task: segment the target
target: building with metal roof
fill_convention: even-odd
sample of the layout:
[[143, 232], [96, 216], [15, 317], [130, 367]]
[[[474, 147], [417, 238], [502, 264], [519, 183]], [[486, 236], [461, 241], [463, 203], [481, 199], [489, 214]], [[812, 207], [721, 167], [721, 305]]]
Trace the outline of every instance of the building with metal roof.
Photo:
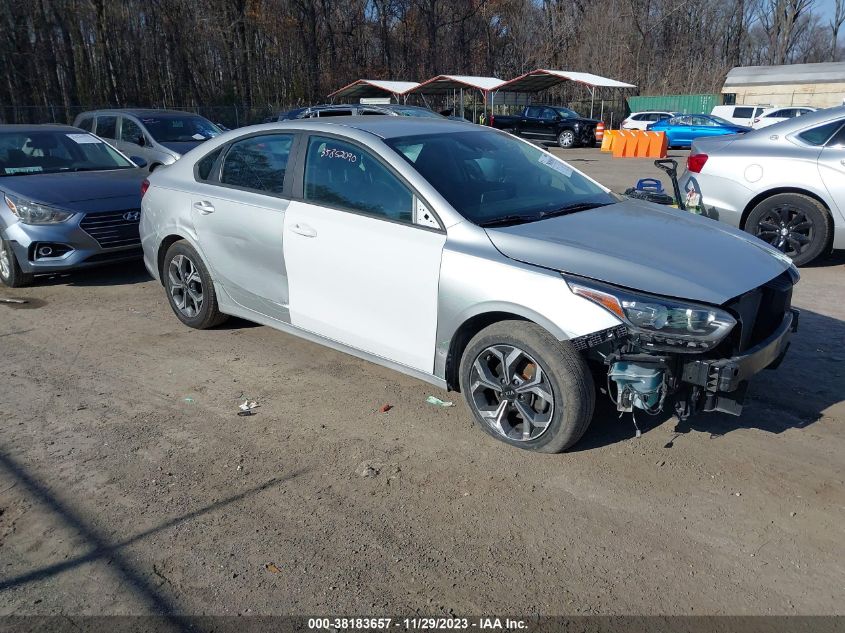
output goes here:
[[729, 104], [768, 105], [780, 107], [794, 105], [814, 106], [823, 108], [842, 104], [845, 97], [845, 62], [831, 62], [769, 66], [754, 66], [736, 67], [730, 70], [721, 91], [725, 102]]
[[363, 79], [360, 79], [339, 89], [328, 95], [329, 99], [339, 98], [354, 99], [392, 96], [398, 98], [420, 85], [418, 82]]

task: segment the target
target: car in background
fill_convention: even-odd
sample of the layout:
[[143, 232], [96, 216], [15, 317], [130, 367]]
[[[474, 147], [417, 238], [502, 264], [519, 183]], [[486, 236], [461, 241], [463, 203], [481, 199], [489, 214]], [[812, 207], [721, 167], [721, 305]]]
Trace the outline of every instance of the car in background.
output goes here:
[[79, 128], [57, 125], [0, 125], [0, 282], [9, 287], [20, 287], [32, 283], [34, 276], [138, 258], [140, 254], [139, 223], [142, 182], [148, 173], [141, 158], [130, 159], [101, 139]]
[[566, 149], [582, 146], [595, 146], [595, 133], [599, 120], [583, 117], [571, 109], [559, 106], [537, 104], [527, 106], [517, 115], [490, 114], [488, 125], [528, 139], [544, 142], [555, 143], [560, 147]]
[[441, 115], [427, 108], [417, 106], [397, 104], [324, 104], [294, 109], [280, 114], [275, 118], [264, 121], [267, 123], [276, 121], [343, 116], [377, 115], [418, 117], [442, 119]]
[[152, 174], [142, 201], [141, 233], [145, 265], [161, 285], [176, 318], [191, 328], [211, 328], [232, 314], [364, 358], [447, 389], [461, 391], [477, 424], [492, 436], [515, 447], [548, 453], [561, 451], [577, 442], [591, 422], [597, 389], [594, 372], [620, 412], [675, 410], [682, 419], [697, 411], [740, 412], [748, 378], [782, 359], [798, 319], [789, 302], [799, 273], [783, 254], [740, 230], [677, 209], [618, 197], [559, 158], [532, 143], [486, 126], [425, 118], [357, 117], [289, 121], [248, 128], [210, 141], [167, 169]]
[[220, 128], [207, 119], [194, 113], [180, 111], [149, 109], [112, 109], [84, 112], [76, 117], [74, 125], [103, 138], [126, 154], [139, 156], [145, 159], [151, 172], [163, 165], [169, 165], [179, 159], [181, 155], [197, 146], [201, 143], [222, 133]]
[[701, 114], [694, 114], [690, 115], [683, 115], [660, 121], [648, 125], [647, 129], [651, 131], [662, 132], [666, 135], [669, 148], [686, 148], [690, 147], [694, 139], [704, 137], [729, 135], [746, 133], [751, 131], [751, 127], [738, 126], [716, 116]]
[[751, 127], [754, 119], [760, 117], [764, 111], [773, 107], [772, 105], [720, 105], [714, 107], [710, 114], [721, 118], [728, 121], [733, 124], [747, 127]]
[[646, 130], [649, 124], [683, 115], [682, 113], [663, 111], [646, 111], [642, 112], [633, 112], [621, 122], [620, 129], [625, 130]]
[[694, 140], [687, 164], [687, 169], [680, 181], [682, 189], [700, 194], [700, 206], [709, 217], [745, 230], [770, 244], [790, 257], [796, 265], [805, 265], [831, 249], [845, 249], [845, 108], [841, 106], [795, 117], [743, 136]]
[[764, 111], [759, 117], [755, 118], [752, 124], [752, 129], [758, 129], [772, 125], [783, 121], [789, 119], [807, 114], [817, 111], [817, 109], [812, 107], [790, 107], [788, 108], [772, 108]]

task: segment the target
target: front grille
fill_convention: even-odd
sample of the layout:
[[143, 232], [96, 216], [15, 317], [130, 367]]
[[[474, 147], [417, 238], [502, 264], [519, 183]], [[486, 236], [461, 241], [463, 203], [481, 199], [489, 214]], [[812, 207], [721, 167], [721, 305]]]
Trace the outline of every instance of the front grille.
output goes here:
[[765, 340], [776, 331], [790, 307], [794, 282], [788, 271], [763, 285], [738, 297], [725, 305], [738, 322], [731, 335], [735, 353], [742, 352]]
[[[140, 209], [128, 209], [119, 211], [100, 213], [90, 213], [85, 216], [80, 223], [81, 228], [97, 241], [101, 248], [111, 248], [140, 245], [139, 225]], [[131, 214], [137, 214], [133, 220]], [[126, 219], [127, 213], [130, 219]]]

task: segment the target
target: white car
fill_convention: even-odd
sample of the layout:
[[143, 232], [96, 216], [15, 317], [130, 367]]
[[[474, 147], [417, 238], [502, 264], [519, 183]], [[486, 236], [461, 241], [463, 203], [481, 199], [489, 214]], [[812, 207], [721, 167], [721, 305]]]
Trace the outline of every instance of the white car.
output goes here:
[[621, 122], [620, 129], [627, 130], [646, 130], [649, 125], [656, 122], [672, 118], [681, 114], [668, 111], [644, 111], [631, 113], [628, 117]]
[[817, 111], [817, 109], [812, 107], [790, 107], [788, 108], [772, 108], [763, 112], [759, 117], [755, 118], [752, 124], [752, 128], [757, 129], [765, 127], [793, 118]]
[[772, 109], [773, 105], [724, 105], [716, 106], [711, 110], [711, 115], [719, 117], [729, 121], [734, 124], [748, 127], [752, 127], [755, 118], [759, 117], [767, 110]]

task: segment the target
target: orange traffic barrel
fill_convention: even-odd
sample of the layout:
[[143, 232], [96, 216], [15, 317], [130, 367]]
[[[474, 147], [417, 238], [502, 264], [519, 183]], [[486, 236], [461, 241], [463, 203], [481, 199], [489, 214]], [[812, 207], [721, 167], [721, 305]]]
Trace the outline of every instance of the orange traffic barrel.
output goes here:
[[596, 141], [602, 141], [604, 137], [605, 127], [604, 123], [600, 121], [596, 127], [595, 133], [595, 137]]

